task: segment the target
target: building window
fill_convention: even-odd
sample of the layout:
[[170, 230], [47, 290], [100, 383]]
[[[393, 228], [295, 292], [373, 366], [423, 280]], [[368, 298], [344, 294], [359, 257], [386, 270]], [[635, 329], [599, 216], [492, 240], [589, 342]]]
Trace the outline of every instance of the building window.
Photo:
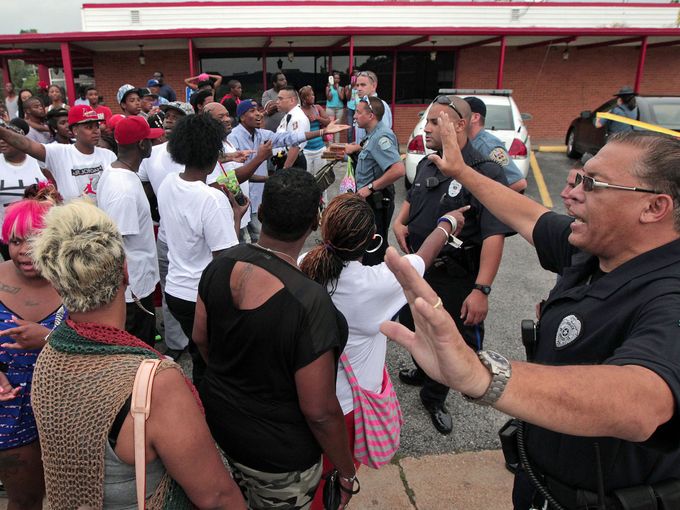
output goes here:
[[438, 90], [442, 88], [452, 88], [454, 83], [455, 55], [454, 51], [437, 51], [436, 60], [431, 60], [429, 51], [420, 51], [416, 52], [397, 52], [396, 104], [429, 104], [438, 94]]

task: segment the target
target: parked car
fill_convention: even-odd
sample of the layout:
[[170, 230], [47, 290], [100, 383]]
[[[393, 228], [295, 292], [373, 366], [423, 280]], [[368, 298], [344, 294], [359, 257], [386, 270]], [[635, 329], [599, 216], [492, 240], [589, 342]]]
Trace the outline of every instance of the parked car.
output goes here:
[[[578, 118], [574, 119], [570, 125], [565, 138], [565, 142], [567, 146], [567, 155], [572, 158], [578, 158], [585, 153], [596, 154], [606, 142], [606, 128], [595, 128], [595, 120], [597, 112], [609, 112], [615, 105], [618, 98], [614, 97], [594, 110], [582, 111]], [[661, 126], [669, 129], [680, 130], [680, 97], [658, 96], [638, 96], [636, 100], [638, 108], [640, 121]]]
[[[529, 114], [521, 114], [511, 95], [512, 90], [468, 89], [440, 89], [439, 94], [456, 95], [463, 97], [473, 96], [483, 100], [487, 108], [487, 115], [485, 119], [485, 128], [491, 131], [504, 142], [506, 149], [526, 178], [529, 169], [531, 146], [530, 137], [523, 121], [532, 119]], [[433, 152], [425, 147], [424, 129], [430, 105], [421, 115], [409, 139], [405, 161], [406, 173], [406, 185], [410, 186], [414, 179], [417, 165], [424, 156]]]

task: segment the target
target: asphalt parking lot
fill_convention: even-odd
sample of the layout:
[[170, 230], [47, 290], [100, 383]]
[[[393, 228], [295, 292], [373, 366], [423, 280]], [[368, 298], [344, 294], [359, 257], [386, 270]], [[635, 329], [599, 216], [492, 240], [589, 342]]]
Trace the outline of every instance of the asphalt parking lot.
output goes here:
[[[507, 419], [505, 415], [492, 409], [482, 408], [465, 402], [460, 395], [450, 391], [447, 405], [454, 418], [454, 432], [449, 436], [442, 436], [432, 426], [429, 416], [420, 403], [418, 389], [401, 384], [397, 376], [399, 369], [411, 366], [411, 359], [407, 352], [397, 344], [388, 344], [388, 368], [401, 403], [405, 421], [402, 431], [402, 444], [399, 454], [403, 456], [412, 456], [482, 450], [499, 447], [497, 432]], [[520, 337], [520, 323], [522, 319], [535, 318], [535, 306], [547, 293], [554, 283], [555, 276], [541, 268], [532, 247], [518, 235], [507, 239], [501, 267], [497, 276], [490, 299], [490, 310], [486, 323], [486, 334], [485, 347], [499, 352], [512, 359], [525, 359]], [[540, 167], [547, 190], [554, 205], [553, 210], [560, 212], [564, 211], [559, 194], [563, 186], [572, 163], [563, 153], [536, 153], [537, 162]], [[526, 195], [541, 203], [541, 195], [535, 178], [530, 171]], [[405, 194], [403, 183], [397, 183], [397, 211], [400, 206]], [[336, 173], [338, 178], [329, 191], [332, 198], [344, 170], [337, 168]], [[311, 236], [307, 244], [308, 249], [315, 243], [317, 237]], [[395, 240], [391, 237], [390, 244], [396, 246]]]

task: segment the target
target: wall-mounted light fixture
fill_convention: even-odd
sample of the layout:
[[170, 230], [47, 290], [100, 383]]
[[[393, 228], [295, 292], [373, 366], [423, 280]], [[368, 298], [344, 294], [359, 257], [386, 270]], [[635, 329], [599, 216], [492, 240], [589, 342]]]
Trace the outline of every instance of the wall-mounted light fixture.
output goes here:
[[293, 62], [294, 58], [294, 53], [292, 47], [292, 41], [288, 41], [289, 46], [288, 55], [287, 55], [289, 62]]
[[145, 65], [146, 61], [144, 52], [143, 47], [145, 45], [141, 45], [140, 43], [139, 47], [140, 49], [138, 57], [139, 63], [141, 65]]
[[568, 43], [562, 53], [562, 58], [565, 62], [566, 61], [569, 59], [569, 48]]
[[430, 53], [430, 60], [434, 62], [437, 58], [437, 52], [434, 48], [436, 44], [436, 41], [432, 40], [434, 41], [431, 41], [433, 49], [432, 50]]

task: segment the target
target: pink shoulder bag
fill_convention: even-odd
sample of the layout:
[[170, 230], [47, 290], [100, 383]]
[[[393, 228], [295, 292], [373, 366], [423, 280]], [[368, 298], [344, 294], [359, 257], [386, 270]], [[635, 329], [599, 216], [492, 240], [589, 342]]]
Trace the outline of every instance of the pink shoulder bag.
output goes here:
[[400, 434], [403, 418], [398, 399], [385, 365], [383, 369], [382, 391], [378, 394], [361, 388], [345, 353], [340, 356], [340, 362], [345, 372], [352, 390], [353, 396], [355, 431], [354, 458], [362, 464], [377, 469], [383, 465], [389, 463], [400, 447]]

